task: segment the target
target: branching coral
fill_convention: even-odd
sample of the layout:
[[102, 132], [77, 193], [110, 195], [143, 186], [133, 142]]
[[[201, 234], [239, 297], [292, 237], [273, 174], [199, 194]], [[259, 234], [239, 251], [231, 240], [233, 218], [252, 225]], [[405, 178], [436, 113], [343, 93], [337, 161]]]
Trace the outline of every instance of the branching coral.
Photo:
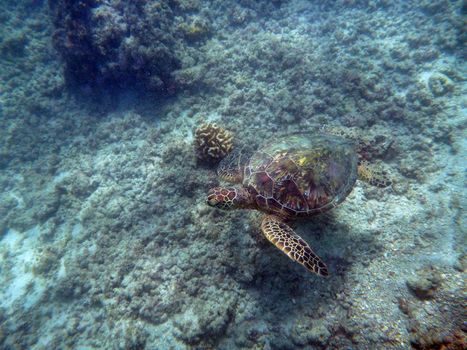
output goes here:
[[195, 140], [194, 142], [196, 154], [199, 159], [205, 162], [212, 163], [216, 163], [226, 156], [233, 148], [233, 134], [214, 123], [202, 123], [195, 132]]

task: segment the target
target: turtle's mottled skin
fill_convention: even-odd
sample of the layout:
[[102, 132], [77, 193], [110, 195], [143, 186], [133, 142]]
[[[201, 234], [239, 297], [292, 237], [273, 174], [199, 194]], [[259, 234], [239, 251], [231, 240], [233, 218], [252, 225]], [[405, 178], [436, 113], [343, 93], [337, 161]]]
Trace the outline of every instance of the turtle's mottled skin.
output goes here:
[[308, 244], [289, 227], [286, 222], [299, 218], [307, 218], [331, 209], [341, 203], [352, 190], [358, 175], [358, 157], [353, 143], [341, 137], [323, 134], [292, 134], [277, 139], [264, 145], [248, 158], [243, 152], [233, 153], [221, 163], [218, 172], [222, 179], [235, 183], [242, 183], [241, 187], [223, 188], [217, 187], [210, 190], [207, 199], [208, 205], [222, 209], [255, 209], [265, 213], [261, 227], [263, 232], [268, 239], [291, 258], [303, 265], [310, 271], [322, 276], [328, 276], [328, 271], [325, 264], [311, 249]]

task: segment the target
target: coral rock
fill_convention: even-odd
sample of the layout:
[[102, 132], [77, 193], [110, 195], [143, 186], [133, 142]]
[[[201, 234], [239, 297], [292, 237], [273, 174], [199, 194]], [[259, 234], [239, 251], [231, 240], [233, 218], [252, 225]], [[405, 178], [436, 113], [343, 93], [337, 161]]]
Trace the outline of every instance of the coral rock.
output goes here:
[[198, 159], [206, 162], [213, 163], [220, 161], [223, 158], [233, 149], [233, 137], [232, 133], [218, 126], [214, 123], [204, 123], [195, 131], [195, 148]]
[[434, 74], [429, 78], [428, 83], [430, 91], [436, 96], [438, 97], [444, 95], [449, 92], [452, 92], [454, 89], [454, 84], [451, 79], [444, 75], [445, 74], [438, 73]]
[[407, 280], [407, 285], [411, 291], [420, 299], [428, 299], [433, 297], [435, 292], [438, 288], [441, 282], [440, 277], [438, 272], [429, 266], [417, 271], [417, 275]]

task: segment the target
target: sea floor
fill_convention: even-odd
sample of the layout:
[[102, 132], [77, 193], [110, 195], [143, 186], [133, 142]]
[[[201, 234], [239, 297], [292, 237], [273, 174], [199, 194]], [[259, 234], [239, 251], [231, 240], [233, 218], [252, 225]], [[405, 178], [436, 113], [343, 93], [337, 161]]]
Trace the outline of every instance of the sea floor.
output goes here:
[[[248, 1], [198, 4], [201, 15], [212, 21], [210, 33], [191, 48], [199, 53], [190, 85], [165, 98], [136, 88], [96, 93], [87, 87], [69, 88], [63, 76], [63, 63], [52, 44], [53, 22], [46, 2], [38, 2], [30, 12], [31, 1], [0, 4], [4, 19], [0, 45], [0, 349], [465, 349], [467, 338], [465, 284], [467, 263], [466, 244], [466, 74], [461, 1], [338, 1], [333, 5], [294, 0], [276, 2], [271, 12], [263, 13]], [[359, 181], [345, 202], [330, 212], [293, 225], [295, 229], [327, 263], [331, 277], [321, 279], [290, 260], [261, 235], [259, 211], [219, 211], [205, 205], [206, 191], [220, 183], [214, 167], [199, 163], [193, 144], [194, 132], [202, 122], [214, 122], [234, 133], [235, 147], [256, 146], [285, 133], [317, 129], [325, 125], [337, 126], [370, 140], [369, 158], [389, 171], [394, 185], [379, 189]], [[221, 11], [224, 7], [244, 14], [231, 23]]]

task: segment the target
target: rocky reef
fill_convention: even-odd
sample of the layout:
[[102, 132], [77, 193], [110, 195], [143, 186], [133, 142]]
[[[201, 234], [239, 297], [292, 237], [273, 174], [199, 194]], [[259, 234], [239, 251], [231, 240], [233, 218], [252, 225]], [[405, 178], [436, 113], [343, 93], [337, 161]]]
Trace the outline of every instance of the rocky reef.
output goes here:
[[[229, 349], [465, 349], [464, 281], [467, 266], [465, 202], [465, 63], [463, 17], [466, 11], [461, 1], [407, 1], [365, 0], [324, 2], [312, 1], [194, 1], [37, 1], [0, 2], [0, 17], [3, 28], [0, 38], [0, 348]], [[360, 181], [343, 204], [329, 213], [293, 227], [327, 261], [331, 277], [320, 280], [277, 252], [259, 232], [260, 216], [255, 212], [219, 212], [205, 206], [206, 191], [220, 184], [213, 167], [197, 164], [194, 130], [204, 122], [214, 123], [234, 133], [236, 145], [252, 149], [280, 134], [329, 128], [344, 129], [346, 136], [358, 141], [362, 161], [381, 165], [394, 179], [391, 188], [375, 188]]]
[[[178, 70], [190, 68], [198, 57], [195, 50], [191, 49], [190, 44], [201, 40], [210, 33], [205, 21], [200, 21], [198, 13], [201, 6], [194, 1], [191, 5], [175, 1], [133, 1], [129, 3], [118, 1], [107, 1], [103, 2], [92, 0], [71, 1], [65, 0], [49, 0], [54, 23], [53, 42], [64, 62], [64, 75], [69, 84], [88, 85], [101, 89], [137, 87], [149, 90], [159, 94], [174, 94], [177, 90], [175, 77]], [[190, 54], [190, 48], [195, 54]]]

